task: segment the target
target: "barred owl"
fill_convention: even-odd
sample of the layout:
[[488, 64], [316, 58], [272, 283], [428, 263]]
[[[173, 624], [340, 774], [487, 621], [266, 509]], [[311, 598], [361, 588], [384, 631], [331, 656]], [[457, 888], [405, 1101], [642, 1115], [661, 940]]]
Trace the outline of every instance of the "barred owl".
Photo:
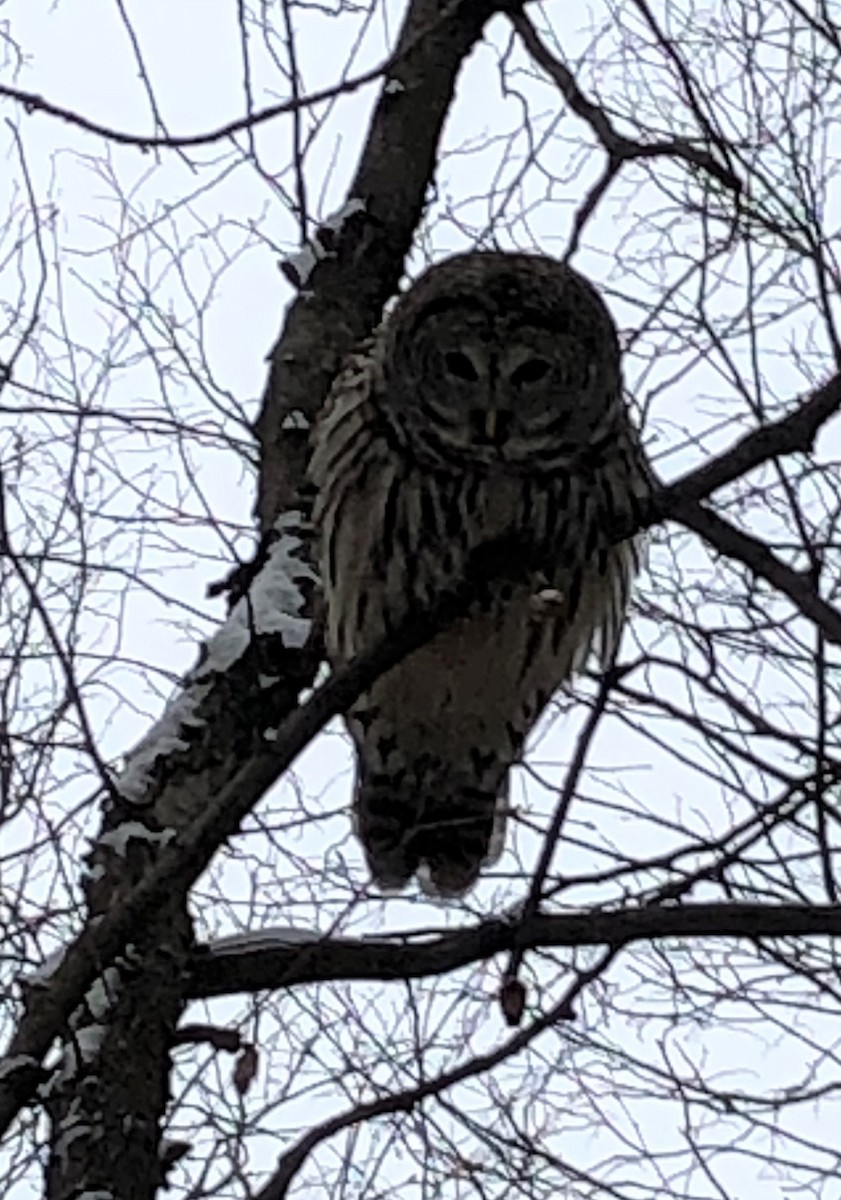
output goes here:
[[605, 662], [616, 648], [638, 559], [637, 542], [611, 543], [615, 519], [631, 515], [647, 489], [647, 472], [622, 395], [619, 346], [612, 318], [594, 287], [570, 268], [546, 257], [519, 253], [472, 252], [435, 264], [398, 302], [370, 343], [346, 363], [317, 422], [311, 463], [325, 600], [328, 656], [335, 668], [366, 650], [460, 581], [483, 546], [507, 547], [512, 566], [522, 557], [526, 574], [497, 579], [466, 616], [382, 676], [349, 712], [347, 721], [356, 749], [355, 824], [374, 880], [383, 890], [400, 889], [416, 874], [425, 892], [452, 897], [467, 891], [503, 848], [509, 771], [521, 754], [525, 738], [552, 694], [595, 650]]

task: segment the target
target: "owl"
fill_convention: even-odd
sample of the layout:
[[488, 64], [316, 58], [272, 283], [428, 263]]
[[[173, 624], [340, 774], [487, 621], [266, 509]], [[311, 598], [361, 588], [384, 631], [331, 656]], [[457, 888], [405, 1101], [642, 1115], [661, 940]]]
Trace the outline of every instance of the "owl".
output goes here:
[[383, 890], [401, 890], [416, 874], [423, 891], [447, 897], [465, 893], [503, 848], [510, 770], [521, 756], [525, 739], [552, 695], [595, 652], [606, 663], [616, 648], [641, 550], [636, 539], [613, 545], [616, 520], [633, 519], [650, 486], [648, 473], [623, 396], [618, 338], [612, 318], [595, 288], [571, 268], [541, 255], [476, 251], [435, 264], [402, 296], [369, 343], [346, 362], [316, 423], [311, 465], [326, 611], [326, 651], [335, 669], [362, 653], [463, 581], [490, 550], [499, 569], [467, 614], [379, 678], [346, 715], [357, 759], [353, 817], [374, 882]]

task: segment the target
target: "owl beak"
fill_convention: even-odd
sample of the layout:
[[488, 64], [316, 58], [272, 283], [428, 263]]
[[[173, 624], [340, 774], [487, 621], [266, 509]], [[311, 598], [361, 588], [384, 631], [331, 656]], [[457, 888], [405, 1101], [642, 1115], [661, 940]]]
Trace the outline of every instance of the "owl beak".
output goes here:
[[503, 445], [510, 435], [512, 423], [512, 414], [506, 409], [489, 408], [471, 410], [470, 419], [473, 432], [478, 444], [486, 446], [493, 446], [501, 449]]
[[484, 427], [487, 438], [490, 443], [496, 446], [501, 450], [510, 437], [512, 429], [512, 414], [510, 410], [506, 409], [491, 408], [486, 411], [484, 419]]

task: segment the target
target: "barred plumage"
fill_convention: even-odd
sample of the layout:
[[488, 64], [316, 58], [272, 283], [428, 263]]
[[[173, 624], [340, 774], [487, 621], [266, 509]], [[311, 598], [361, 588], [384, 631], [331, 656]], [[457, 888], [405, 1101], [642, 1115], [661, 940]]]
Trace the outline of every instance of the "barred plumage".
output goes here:
[[316, 487], [329, 657], [338, 666], [372, 645], [463, 577], [472, 554], [506, 538], [513, 554], [528, 550], [529, 574], [524, 582], [496, 581], [470, 614], [384, 675], [347, 715], [359, 757], [354, 816], [373, 877], [382, 888], [402, 888], [416, 872], [427, 891], [454, 896], [467, 890], [503, 847], [508, 777], [528, 732], [553, 692], [595, 651], [606, 662], [617, 644], [638, 559], [638, 543], [611, 544], [616, 519], [631, 514], [648, 487], [645, 465], [622, 396], [618, 341], [610, 315], [594, 288], [567, 266], [539, 256], [478, 252], [447, 260], [429, 270], [401, 300], [371, 342], [348, 361], [337, 379], [318, 424], [311, 469]]

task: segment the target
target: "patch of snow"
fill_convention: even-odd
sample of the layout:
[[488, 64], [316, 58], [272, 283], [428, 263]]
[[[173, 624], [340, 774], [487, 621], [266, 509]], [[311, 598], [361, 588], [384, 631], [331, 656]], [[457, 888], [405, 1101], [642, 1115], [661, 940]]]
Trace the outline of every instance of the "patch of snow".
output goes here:
[[353, 216], [366, 211], [366, 203], [362, 198], [352, 197], [332, 216], [321, 222], [321, 228], [327, 228], [337, 233], [341, 231], [344, 224]]
[[112, 965], [98, 977], [87, 991], [83, 1002], [72, 1012], [69, 1023], [73, 1033], [63, 1042], [61, 1057], [51, 1077], [38, 1091], [42, 1099], [46, 1099], [60, 1086], [76, 1077], [81, 1067], [90, 1064], [98, 1055], [106, 1035], [108, 1027], [104, 1022], [116, 1001], [121, 980], [120, 971]]
[[45, 1102], [49, 1101], [50, 1097], [62, 1081], [63, 1075], [56, 1069], [51, 1076], [42, 1084], [38, 1088], [36, 1093], [39, 1099]]
[[90, 1024], [74, 1031], [74, 1045], [66, 1047], [65, 1056], [73, 1059], [72, 1065], [68, 1060], [67, 1065], [74, 1075], [77, 1067], [76, 1054], [80, 1056], [82, 1064], [89, 1064], [96, 1058], [103, 1043], [107, 1032], [107, 1027], [102, 1024]]
[[307, 282], [315, 266], [320, 259], [326, 257], [326, 252], [315, 238], [313, 242], [309, 243], [296, 252], [285, 259], [284, 266], [300, 288]]
[[294, 278], [299, 290], [303, 291], [316, 264], [333, 253], [331, 246], [331, 238], [325, 238], [325, 234], [338, 234], [347, 220], [356, 214], [366, 210], [366, 202], [358, 198], [350, 198], [339, 211], [320, 223], [319, 227], [311, 241], [285, 260], [285, 273]]
[[117, 791], [128, 801], [137, 803], [143, 799], [150, 785], [152, 769], [157, 759], [165, 757], [174, 752], [188, 749], [188, 743], [184, 738], [182, 732], [185, 727], [197, 727], [202, 723], [196, 714], [199, 705], [210, 689], [210, 682], [191, 684], [177, 694], [151, 730], [129, 754], [126, 767], [116, 784]]
[[300, 409], [293, 409], [286, 415], [281, 423], [281, 430], [309, 430], [311, 422]]
[[255, 950], [285, 948], [297, 945], [311, 945], [324, 941], [324, 935], [317, 930], [294, 927], [277, 927], [241, 934], [231, 935], [215, 940], [209, 944], [208, 949], [213, 953], [223, 950], [226, 954], [249, 953]]
[[139, 821], [125, 821], [114, 829], [102, 834], [97, 840], [98, 845], [108, 847], [114, 850], [118, 857], [125, 857], [128, 844], [130, 840], [143, 841], [165, 845], [174, 839], [176, 834], [174, 829], [167, 828], [157, 832], [149, 829]]
[[317, 580], [312, 568], [294, 555], [303, 542], [297, 532], [301, 519], [300, 514], [289, 513], [280, 518], [276, 526], [282, 534], [270, 549], [268, 559], [252, 583], [248, 593], [237, 602], [225, 623], [209, 644], [207, 660], [202, 667], [202, 674], [210, 670], [224, 672], [245, 653], [252, 640], [252, 631], [257, 634], [280, 634], [285, 646], [301, 648], [309, 636], [310, 620], [298, 614], [306, 601], [297, 583], [302, 580]]
[[106, 969], [99, 978], [95, 980], [85, 996], [85, 1002], [87, 1009], [94, 1021], [102, 1021], [116, 1000], [120, 982], [120, 971], [113, 966]]
[[[55, 1091], [64, 1084], [75, 1079], [81, 1067], [94, 1061], [103, 1043], [108, 1027], [101, 1024], [90, 1024], [80, 1028], [74, 1028], [72, 1040], [64, 1043], [60, 1059], [50, 1078], [38, 1090], [39, 1096], [45, 1100]], [[71, 1026], [84, 1019], [83, 1005], [71, 1016]]]
[[[253, 634], [280, 634], [284, 645], [298, 649], [304, 645], [310, 633], [311, 621], [299, 615], [306, 601], [298, 583], [305, 580], [316, 582], [317, 577], [311, 568], [294, 554], [302, 545], [300, 512], [282, 514], [274, 527], [281, 535], [271, 547], [266, 562], [254, 579], [247, 595], [241, 598], [208, 644], [205, 659], [170, 702], [162, 716], [128, 756], [125, 769], [115, 785], [120, 795], [130, 802], [140, 803], [151, 785], [151, 773], [157, 760], [188, 748], [189, 742], [184, 736], [184, 729], [201, 727], [204, 723], [197, 711], [212, 687], [211, 675], [226, 671], [245, 654], [251, 643]], [[164, 835], [151, 835], [144, 830], [147, 840], [162, 839]], [[113, 846], [114, 834], [105, 835]]]

